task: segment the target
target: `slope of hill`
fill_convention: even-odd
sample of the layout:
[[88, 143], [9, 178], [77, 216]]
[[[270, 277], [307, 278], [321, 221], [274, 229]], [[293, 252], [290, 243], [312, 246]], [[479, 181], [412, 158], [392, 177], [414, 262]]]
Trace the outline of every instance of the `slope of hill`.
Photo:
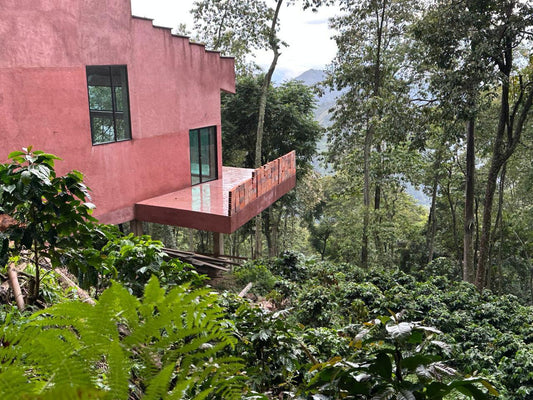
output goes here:
[[[335, 104], [336, 100], [340, 93], [337, 91], [325, 90], [322, 95], [316, 95], [317, 107], [315, 111], [315, 118], [322, 126], [327, 127], [331, 125], [330, 110]], [[300, 81], [310, 87], [317, 87], [326, 77], [326, 72], [319, 70], [311, 69], [306, 71], [294, 79]]]

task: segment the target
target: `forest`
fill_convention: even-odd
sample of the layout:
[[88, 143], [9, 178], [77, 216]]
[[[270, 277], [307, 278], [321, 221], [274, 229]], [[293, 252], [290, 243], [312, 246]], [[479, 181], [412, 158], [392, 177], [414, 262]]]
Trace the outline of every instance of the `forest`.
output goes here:
[[[296, 149], [297, 187], [235, 233], [225, 236], [226, 255], [246, 260], [213, 280], [165, 253], [164, 248], [187, 248], [202, 254], [212, 247], [210, 233], [146, 223], [147, 235], [135, 236], [124, 226], [101, 225], [92, 215], [93, 204], [81, 170], [58, 176], [55, 170], [62, 154], [52, 155], [33, 148], [11, 149], [8, 162], [0, 165], [0, 296], [0, 399], [399, 399], [533, 399], [533, 200], [530, 194], [533, 184], [533, 4], [528, 0], [301, 0], [202, 0], [194, 3], [195, 30], [179, 29], [213, 49], [236, 57], [236, 94], [222, 94], [223, 165], [254, 168]], [[337, 7], [339, 14], [330, 21], [338, 50], [319, 83], [311, 85], [295, 80], [273, 83], [272, 78], [286, 43], [279, 38], [280, 15], [286, 7], [312, 8]], [[270, 69], [261, 72], [252, 55], [261, 48], [272, 55]], [[324, 110], [317, 106], [326, 97], [334, 98]], [[423, 193], [423, 202], [413, 196], [413, 189]]]

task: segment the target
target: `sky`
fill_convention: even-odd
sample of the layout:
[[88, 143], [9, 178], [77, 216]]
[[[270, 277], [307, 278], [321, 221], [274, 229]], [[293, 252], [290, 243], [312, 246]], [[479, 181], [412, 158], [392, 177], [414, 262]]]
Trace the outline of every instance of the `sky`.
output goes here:
[[[280, 31], [278, 36], [290, 46], [282, 48], [274, 81], [279, 82], [293, 78], [310, 69], [324, 69], [332, 60], [336, 51], [336, 46], [331, 37], [333, 33], [328, 27], [328, 18], [333, 16], [334, 10], [329, 8], [321, 8], [317, 14], [309, 10], [303, 11], [297, 4], [289, 7], [283, 7], [280, 13]], [[188, 11], [192, 8], [193, 0], [131, 0], [133, 15], [153, 19], [155, 25], [172, 28], [176, 27], [181, 23], [185, 23], [188, 30], [192, 30], [193, 26], [192, 17]], [[261, 52], [256, 55], [256, 61], [265, 71], [268, 67], [272, 57], [271, 53]]]

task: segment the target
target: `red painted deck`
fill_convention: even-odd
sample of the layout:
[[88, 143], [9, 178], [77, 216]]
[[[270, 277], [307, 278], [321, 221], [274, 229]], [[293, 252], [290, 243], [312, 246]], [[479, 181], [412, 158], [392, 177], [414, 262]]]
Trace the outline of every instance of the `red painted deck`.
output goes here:
[[229, 198], [229, 192], [235, 187], [249, 180], [254, 170], [241, 168], [223, 167], [221, 179], [186, 188], [139, 202], [135, 206], [135, 219], [142, 221], [192, 228], [207, 231], [226, 233], [231, 233], [265, 209], [295, 186], [295, 176], [290, 177], [253, 200], [237, 213], [230, 215]]

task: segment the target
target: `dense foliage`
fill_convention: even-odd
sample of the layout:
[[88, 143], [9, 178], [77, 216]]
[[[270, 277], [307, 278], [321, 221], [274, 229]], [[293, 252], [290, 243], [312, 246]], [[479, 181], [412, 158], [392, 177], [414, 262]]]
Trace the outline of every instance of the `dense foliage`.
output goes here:
[[[301, 336], [326, 330], [340, 336], [333, 341], [326, 335], [316, 346], [325, 346], [315, 355], [329, 368], [327, 355], [347, 357], [355, 337], [364, 337], [368, 328], [375, 329], [375, 322], [370, 325], [368, 321], [386, 321], [391, 319], [391, 311], [398, 322], [398, 326], [404, 326], [406, 338], [420, 327], [433, 327], [443, 333], [436, 338], [432, 337], [436, 354], [449, 356], [447, 367], [461, 371], [472, 377], [480, 375], [489, 378], [500, 393], [500, 398], [515, 399], [529, 399], [532, 393], [533, 377], [530, 372], [533, 360], [533, 310], [511, 295], [499, 296], [487, 291], [479, 293], [473, 285], [435, 273], [437, 269], [450, 270], [445, 259], [436, 259], [428, 269], [408, 274], [395, 268], [363, 270], [353, 265], [318, 262], [288, 253], [280, 259], [248, 266], [252, 270], [256, 269], [263, 270], [267, 264], [275, 281], [272, 291], [265, 297], [275, 299], [283, 294], [283, 306], [292, 310], [287, 318], [295, 324], [304, 324], [306, 333]], [[417, 333], [417, 338], [408, 339], [405, 343], [416, 344], [411, 351], [424, 348], [427, 353], [420, 357], [406, 349], [408, 356], [420, 361], [425, 360], [425, 366], [436, 360], [432, 348], [421, 345], [422, 337]], [[363, 359], [369, 363], [369, 355], [376, 357], [380, 353], [372, 343], [383, 339], [394, 331], [384, 323], [378, 324], [383, 331], [367, 342], [367, 352], [363, 352]], [[352, 371], [364, 372], [371, 365], [363, 364]], [[347, 338], [347, 342], [342, 343], [342, 337]]]
[[2, 325], [0, 355], [3, 367], [0, 371], [0, 395], [7, 399], [139, 399], [169, 399], [174, 398], [201, 399], [208, 396], [226, 399], [240, 399], [242, 380], [237, 373], [241, 367], [238, 359], [222, 355], [221, 350], [236, 343], [229, 325], [224, 322], [223, 310], [215, 305], [215, 297], [206, 290], [189, 291], [186, 284], [166, 292], [153, 277], [147, 285], [141, 298], [136, 298], [117, 282], [104, 292], [95, 306], [77, 301], [62, 302], [22, 320], [8, 320]]
[[[144, 236], [124, 235], [114, 228], [96, 224], [78, 200], [65, 203], [66, 213], [54, 213], [58, 226], [73, 214], [79, 230], [70, 232], [67, 244], [42, 240], [47, 231], [36, 231], [36, 240], [46, 246], [47, 254], [59, 254], [55, 262], [64, 261], [99, 298], [95, 305], [55, 297], [56, 304], [34, 314], [21, 315], [5, 306], [2, 311], [0, 389], [5, 398], [166, 398], [189, 399], [214, 398], [356, 398], [441, 399], [454, 392], [480, 400], [498, 392], [483, 376], [489, 377], [505, 396], [529, 396], [532, 381], [529, 372], [532, 313], [511, 297], [496, 297], [487, 292], [479, 294], [471, 285], [441, 276], [422, 279], [435, 269], [415, 271], [418, 277], [391, 268], [366, 270], [347, 264], [320, 263], [291, 252], [281, 258], [247, 265], [234, 271], [241, 283], [250, 280], [267, 296], [263, 308], [228, 293], [214, 294], [208, 289], [194, 289], [204, 279], [177, 262], [167, 261], [161, 243]], [[24, 214], [12, 213], [18, 220], [2, 232], [13, 240], [7, 248], [13, 253], [27, 245], [12, 233], [24, 230]], [[53, 157], [27, 152], [13, 155], [19, 168], [29, 168], [37, 161]], [[55, 174], [51, 165], [48, 175], [38, 175], [37, 192]], [[43, 279], [43, 293], [63, 290]], [[10, 201], [16, 211], [25, 206], [25, 197]], [[50, 270], [53, 264], [34, 266]], [[113, 277], [123, 282], [108, 285]], [[36, 210], [32, 217], [42, 218]], [[518, 359], [521, 369], [513, 363]]]
[[56, 176], [54, 164], [58, 157], [41, 151], [32, 151], [31, 147], [9, 154], [10, 163], [0, 164], [0, 214], [8, 215], [17, 222], [0, 233], [0, 265], [5, 265], [10, 256], [20, 256], [23, 250], [30, 253], [30, 258], [35, 268], [35, 278], [32, 283], [30, 298], [32, 302], [38, 299], [40, 292], [40, 264], [43, 257], [48, 257], [54, 266], [61, 265], [63, 250], [82, 247], [90, 243], [95, 220], [90, 214], [94, 205], [90, 203], [87, 189], [83, 182], [83, 175], [77, 171], [72, 171], [64, 176]]
[[[0, 393], [3, 398], [258, 399], [487, 399], [497, 395], [503, 399], [516, 400], [533, 398], [533, 312], [532, 223], [531, 109], [533, 105], [532, 4], [516, 0], [436, 0], [422, 3], [409, 0], [307, 0], [306, 5], [338, 4], [344, 13], [332, 20], [339, 50], [323, 84], [340, 91], [328, 133], [330, 176], [321, 177], [309, 171], [321, 129], [312, 117], [314, 102], [311, 89], [292, 81], [275, 87], [269, 83], [281, 43], [276, 39], [277, 14], [283, 1], [278, 0], [276, 12], [261, 1], [203, 1], [196, 3], [196, 14], [206, 19], [206, 39], [220, 49], [235, 49], [242, 58], [253, 48], [271, 48], [275, 54], [271, 70], [266, 77], [241, 76], [237, 82], [236, 95], [222, 98], [224, 158], [234, 165], [251, 167], [297, 149], [299, 188], [262, 215], [270, 256], [296, 245], [322, 260], [288, 251], [279, 257], [239, 265], [226, 279], [233, 285], [253, 284], [249, 299], [199, 288], [207, 280], [179, 261], [167, 259], [162, 243], [147, 236], [124, 235], [115, 227], [98, 225], [91, 215], [92, 205], [79, 171], [58, 178], [53, 167], [57, 156], [28, 148], [9, 154], [10, 162], [0, 165], [0, 214], [9, 223], [0, 230], [0, 266], [26, 265], [26, 299], [37, 305], [23, 315], [6, 304], [0, 311]], [[96, 301], [94, 306], [73, 299], [75, 291], [63, 291], [56, 280], [54, 268], [65, 266]], [[260, 254], [259, 248], [247, 243], [253, 229], [228, 237], [232, 254]], [[429, 198], [429, 213], [406, 194], [407, 183], [420, 186]], [[243, 59], [240, 70], [250, 72]]]

